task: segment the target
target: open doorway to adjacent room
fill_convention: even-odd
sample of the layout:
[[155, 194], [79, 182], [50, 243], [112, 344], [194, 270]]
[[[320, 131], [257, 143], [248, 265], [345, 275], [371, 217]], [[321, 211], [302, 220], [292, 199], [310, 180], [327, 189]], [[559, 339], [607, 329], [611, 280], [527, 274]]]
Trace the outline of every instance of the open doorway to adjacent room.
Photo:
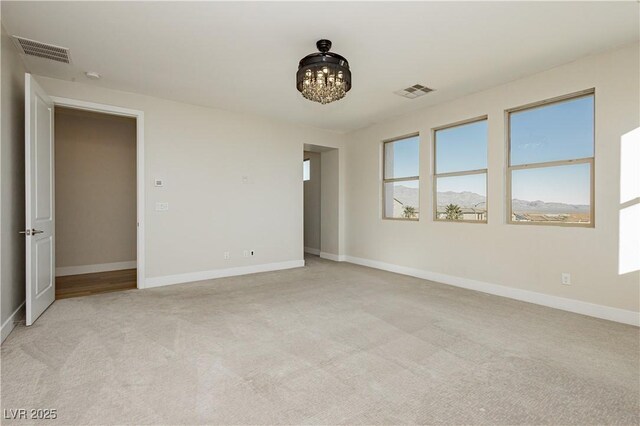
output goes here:
[[321, 153], [308, 151], [305, 150], [303, 164], [304, 198], [304, 250], [305, 254], [320, 255], [321, 241]]
[[137, 288], [137, 252], [136, 118], [72, 108], [55, 106], [55, 251], [56, 299]]
[[305, 256], [313, 255], [332, 260], [338, 260], [338, 234], [339, 176], [338, 149], [330, 147], [305, 144], [303, 154], [304, 215], [304, 250]]

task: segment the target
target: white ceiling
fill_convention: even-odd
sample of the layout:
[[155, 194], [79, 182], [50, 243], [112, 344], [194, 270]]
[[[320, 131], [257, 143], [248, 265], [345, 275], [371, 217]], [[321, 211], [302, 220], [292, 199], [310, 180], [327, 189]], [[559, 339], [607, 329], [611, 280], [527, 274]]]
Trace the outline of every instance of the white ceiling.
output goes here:
[[[341, 3], [335, 2], [281, 3], [125, 2], [2, 2], [2, 22], [9, 34], [71, 48], [72, 66], [25, 56], [26, 65], [32, 73], [229, 110], [250, 113], [338, 131], [358, 129], [387, 118], [438, 103], [538, 72], [584, 56], [639, 40], [638, 2], [487, 2]], [[295, 90], [295, 75], [299, 59], [315, 50], [316, 39], [331, 38], [334, 51], [348, 58], [353, 72], [353, 87], [345, 99], [325, 106], [307, 101]], [[392, 92], [418, 83], [438, 90], [413, 101], [400, 97]], [[99, 82], [86, 79], [84, 71], [98, 71], [103, 77]]]

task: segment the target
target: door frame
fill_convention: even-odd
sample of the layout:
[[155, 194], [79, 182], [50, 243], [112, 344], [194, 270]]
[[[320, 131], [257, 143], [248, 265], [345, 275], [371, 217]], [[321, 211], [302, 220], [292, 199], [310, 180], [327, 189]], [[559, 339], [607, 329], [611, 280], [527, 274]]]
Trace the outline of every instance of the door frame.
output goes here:
[[136, 204], [137, 208], [137, 254], [137, 289], [145, 289], [145, 229], [144, 225], [145, 213], [145, 208], [144, 137], [144, 112], [140, 110], [129, 109], [116, 106], [54, 96], [50, 96], [55, 106], [65, 107], [134, 118], [136, 119], [136, 188], [137, 200]]

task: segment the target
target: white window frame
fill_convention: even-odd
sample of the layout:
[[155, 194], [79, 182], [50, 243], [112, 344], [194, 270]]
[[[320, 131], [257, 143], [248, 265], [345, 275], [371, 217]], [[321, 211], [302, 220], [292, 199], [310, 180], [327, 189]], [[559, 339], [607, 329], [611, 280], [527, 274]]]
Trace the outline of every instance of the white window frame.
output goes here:
[[[487, 167], [482, 169], [468, 170], [455, 172], [437, 173], [437, 132], [443, 130], [449, 129], [465, 125], [482, 121], [487, 121], [488, 126], [488, 115], [481, 116], [433, 128], [432, 130], [433, 152], [433, 210], [432, 212], [434, 221], [441, 222], [469, 223], [484, 224], [488, 223], [488, 210], [489, 205], [488, 192], [488, 152], [489, 142], [487, 134]], [[477, 174], [486, 174], [485, 185], [485, 205], [486, 211], [484, 220], [469, 220], [462, 219], [458, 220], [452, 219], [439, 219], [437, 215], [437, 184], [438, 178], [472, 175]]]
[[[505, 117], [506, 121], [505, 125], [507, 142], [507, 157], [506, 178], [507, 188], [506, 192], [507, 198], [506, 202], [507, 210], [507, 223], [515, 225], [530, 225], [574, 227], [595, 228], [595, 158], [596, 154], [595, 133], [596, 107], [595, 88], [589, 89], [560, 96], [540, 101], [509, 109], [505, 111]], [[593, 97], [593, 156], [582, 158], [515, 165], [511, 165], [511, 114], [554, 104], [578, 99], [585, 97]], [[544, 222], [522, 221], [514, 221], [512, 209], [512, 177], [513, 171], [519, 170], [572, 165], [578, 164], [590, 164], [590, 223], [582, 223]]]
[[[420, 136], [419, 131], [405, 135], [382, 141], [382, 219], [385, 220], [414, 221], [420, 221], [420, 216], [414, 218], [390, 217], [386, 216], [386, 197], [385, 184], [389, 183], [418, 180], [418, 204], [420, 204], [420, 196], [421, 184], [419, 176], [414, 176], [398, 178], [385, 178], [386, 174], [386, 144], [400, 141], [405, 139], [409, 139], [414, 137], [418, 137], [418, 153], [420, 153]], [[420, 160], [418, 157], [418, 171], [420, 168]]]

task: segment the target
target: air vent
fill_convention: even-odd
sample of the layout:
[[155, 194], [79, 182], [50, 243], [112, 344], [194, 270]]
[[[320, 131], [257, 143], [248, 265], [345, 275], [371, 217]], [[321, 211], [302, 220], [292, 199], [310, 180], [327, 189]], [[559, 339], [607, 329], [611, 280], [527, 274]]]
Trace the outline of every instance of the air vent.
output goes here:
[[394, 93], [398, 95], [406, 98], [413, 99], [424, 95], [435, 90], [419, 84], [416, 84], [412, 86], [395, 92]]
[[12, 36], [21, 53], [28, 55], [52, 60], [64, 63], [71, 64], [71, 59], [69, 53], [69, 49], [32, 40], [16, 36]]

